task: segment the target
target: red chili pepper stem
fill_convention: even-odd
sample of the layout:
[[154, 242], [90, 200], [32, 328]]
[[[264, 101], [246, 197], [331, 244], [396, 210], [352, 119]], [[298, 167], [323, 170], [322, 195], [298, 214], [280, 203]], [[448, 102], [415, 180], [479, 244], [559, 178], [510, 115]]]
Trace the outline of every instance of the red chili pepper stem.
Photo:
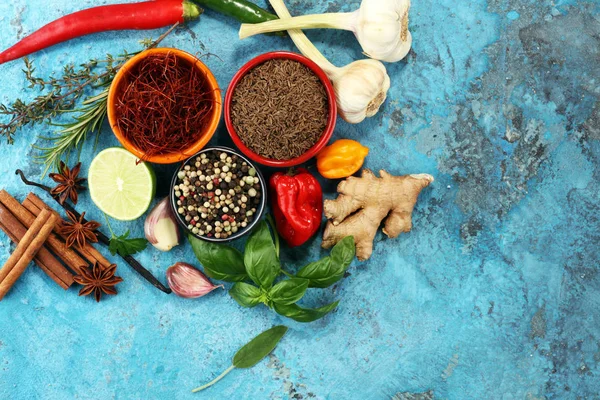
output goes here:
[[185, 0], [184, 0], [182, 4], [183, 10], [183, 17], [184, 21], [188, 21], [197, 19], [204, 11], [202, 8], [195, 4], [189, 1]]

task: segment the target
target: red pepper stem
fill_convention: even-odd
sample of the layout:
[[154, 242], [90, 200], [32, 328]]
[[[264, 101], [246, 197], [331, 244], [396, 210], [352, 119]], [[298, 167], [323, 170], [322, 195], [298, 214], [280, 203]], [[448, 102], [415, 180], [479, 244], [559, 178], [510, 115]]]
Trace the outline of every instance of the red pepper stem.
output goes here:
[[296, 174], [296, 169], [294, 167], [290, 167], [292, 168], [289, 168], [286, 174], [288, 176], [295, 176]]
[[185, 21], [197, 19], [204, 11], [202, 8], [195, 4], [186, 0], [182, 3], [183, 9], [183, 17]]

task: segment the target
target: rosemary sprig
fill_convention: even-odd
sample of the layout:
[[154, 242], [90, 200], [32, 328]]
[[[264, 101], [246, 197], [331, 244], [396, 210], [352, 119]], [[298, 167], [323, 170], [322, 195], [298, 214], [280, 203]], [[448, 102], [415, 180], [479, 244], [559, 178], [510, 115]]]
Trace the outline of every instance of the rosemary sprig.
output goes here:
[[[10, 145], [13, 141], [13, 137], [16, 132], [27, 126], [45, 122], [61, 128], [54, 137], [41, 137], [51, 143], [47, 146], [33, 146], [42, 152], [35, 158], [46, 166], [44, 176], [49, 168], [56, 165], [75, 150], [81, 150], [81, 146], [90, 134], [96, 134], [96, 142], [107, 112], [108, 88], [118, 70], [131, 58], [140, 52], [125, 53], [116, 57], [109, 55], [103, 60], [91, 60], [76, 69], [72, 64], [64, 67], [62, 76], [58, 79], [52, 76], [46, 80], [35, 76], [35, 69], [31, 61], [26, 59], [24, 72], [30, 88], [46, 92], [36, 97], [28, 104], [19, 99], [9, 106], [0, 103], [0, 114], [9, 116], [8, 123], [0, 123], [0, 136], [5, 136]], [[142, 45], [147, 49], [155, 47], [165, 39], [179, 24], [175, 24], [155, 41], [143, 40]], [[74, 113], [73, 122], [65, 124], [53, 124], [52, 119], [67, 113]], [[79, 99], [83, 97], [87, 89], [99, 89], [103, 92], [86, 98], [80, 108], [74, 108]], [[104, 68], [102, 72], [94, 72], [101, 64]]]
[[96, 96], [87, 99], [82, 103], [82, 107], [76, 111], [80, 114], [73, 116], [74, 122], [67, 124], [52, 124], [63, 128], [53, 136], [40, 138], [50, 142], [51, 146], [45, 147], [34, 145], [34, 148], [42, 152], [34, 157], [36, 160], [40, 160], [46, 167], [42, 175], [45, 175], [52, 166], [58, 165], [65, 155], [65, 162], [68, 162], [68, 157], [72, 150], [81, 148], [82, 143], [86, 140], [88, 134], [96, 133], [96, 143], [103, 122], [107, 113], [107, 101], [109, 88], [105, 88], [101, 93]]
[[[35, 76], [35, 67], [30, 59], [24, 58], [25, 68], [23, 72], [29, 84], [28, 88], [46, 92], [36, 96], [29, 104], [17, 98], [12, 105], [0, 104], [0, 115], [5, 115], [10, 118], [7, 123], [0, 123], [0, 135], [6, 137], [9, 144], [12, 144], [14, 133], [27, 126], [39, 124], [43, 122], [49, 122], [60, 114], [72, 110], [76, 103], [84, 94], [87, 87], [102, 80], [114, 75], [117, 70], [114, 65], [115, 61], [121, 63], [132, 56], [125, 54], [116, 59], [109, 55], [105, 60], [91, 60], [76, 70], [73, 65], [64, 66], [63, 75], [59, 78], [51, 77], [46, 80]], [[100, 63], [105, 65], [105, 73], [94, 73], [93, 71]]]

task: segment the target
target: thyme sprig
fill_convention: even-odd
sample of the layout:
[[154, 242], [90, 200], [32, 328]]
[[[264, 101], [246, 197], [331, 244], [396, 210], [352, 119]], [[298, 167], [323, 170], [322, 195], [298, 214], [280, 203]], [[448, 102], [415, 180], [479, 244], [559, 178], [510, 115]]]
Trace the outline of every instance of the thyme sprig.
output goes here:
[[[84, 94], [87, 87], [98, 82], [111, 79], [118, 69], [115, 65], [115, 61], [120, 65], [133, 55], [125, 54], [115, 58], [109, 54], [104, 60], [93, 60], [81, 65], [77, 69], [72, 64], [65, 66], [61, 77], [50, 76], [47, 80], [36, 76], [36, 70], [32, 61], [27, 58], [24, 59], [25, 67], [23, 71], [26, 79], [29, 83], [28, 89], [38, 89], [41, 93], [28, 103], [18, 98], [11, 105], [0, 104], [0, 115], [5, 115], [9, 117], [7, 123], [0, 123], [0, 135], [6, 137], [9, 144], [13, 143], [13, 136], [21, 129], [27, 126], [48, 122], [62, 113], [72, 111], [78, 101]], [[100, 65], [104, 65], [104, 72], [98, 73], [93, 71]]]
[[[46, 79], [38, 77], [33, 63], [26, 57], [24, 73], [30, 89], [36, 89], [43, 92], [28, 103], [18, 99], [9, 105], [0, 104], [0, 116], [8, 116], [8, 122], [0, 123], [0, 136], [4, 136], [9, 144], [13, 143], [15, 134], [21, 129], [46, 122], [53, 126], [57, 126], [61, 129], [54, 135], [41, 138], [50, 142], [48, 146], [34, 146], [42, 152], [35, 158], [46, 166], [44, 174], [53, 166], [57, 166], [61, 159], [67, 159], [73, 150], [80, 150], [83, 143], [90, 134], [96, 134], [96, 141], [107, 112], [107, 101], [109, 86], [117, 72], [125, 63], [140, 52], [130, 53], [125, 52], [117, 57], [108, 54], [105, 59], [93, 59], [76, 67], [72, 64], [65, 66], [60, 77], [51, 76]], [[179, 25], [175, 24], [155, 41], [145, 39], [141, 43], [146, 50], [155, 47], [161, 42]], [[53, 124], [52, 119], [67, 113], [74, 113], [73, 121], [66, 124]], [[90, 91], [101, 90], [101, 92], [86, 96], [79, 108], [75, 105]]]

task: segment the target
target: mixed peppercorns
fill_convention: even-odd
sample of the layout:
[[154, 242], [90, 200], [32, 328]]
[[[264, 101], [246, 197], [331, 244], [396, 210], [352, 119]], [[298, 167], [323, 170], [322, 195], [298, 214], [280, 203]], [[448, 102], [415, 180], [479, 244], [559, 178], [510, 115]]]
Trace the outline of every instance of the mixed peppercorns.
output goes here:
[[256, 169], [237, 155], [218, 150], [213, 150], [199, 155], [188, 163], [178, 173], [174, 193], [176, 198], [177, 212], [187, 225], [188, 229], [195, 235], [208, 238], [226, 239], [244, 229], [252, 223], [261, 204], [262, 188]]

